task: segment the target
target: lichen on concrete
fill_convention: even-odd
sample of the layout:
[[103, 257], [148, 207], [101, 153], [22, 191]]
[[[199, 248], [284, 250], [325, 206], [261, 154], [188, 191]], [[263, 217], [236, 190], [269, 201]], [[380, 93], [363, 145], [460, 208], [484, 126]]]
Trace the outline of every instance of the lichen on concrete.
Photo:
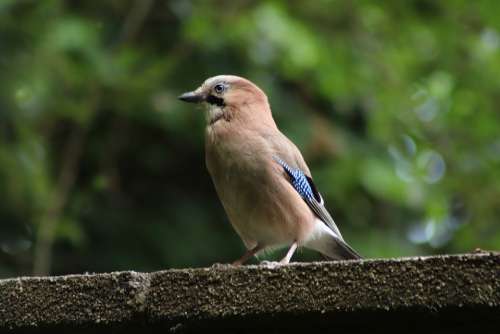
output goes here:
[[38, 278], [28, 277], [0, 280], [0, 329], [66, 328], [75, 329], [87, 326], [104, 329], [134, 327], [167, 328], [179, 331], [210, 326], [217, 328], [233, 327], [250, 329], [287, 328], [290, 334], [313, 319], [317, 327], [343, 326], [347, 328], [367, 323], [371, 319], [376, 319], [380, 326], [387, 326], [393, 321], [415, 323], [416, 328], [427, 322], [438, 322], [464, 328], [465, 315], [470, 319], [483, 320], [485, 326], [500, 326], [500, 296], [500, 255], [491, 253], [474, 254], [378, 260], [299, 263], [273, 268], [262, 266], [245, 266], [241, 267], [223, 266], [193, 269], [176, 269], [150, 273], [120, 272], [91, 275], [76, 275]]

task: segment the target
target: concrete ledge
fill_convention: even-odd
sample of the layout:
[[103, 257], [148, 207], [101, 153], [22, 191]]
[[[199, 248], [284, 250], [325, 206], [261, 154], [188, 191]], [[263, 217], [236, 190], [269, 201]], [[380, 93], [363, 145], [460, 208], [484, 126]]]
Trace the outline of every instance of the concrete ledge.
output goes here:
[[210, 268], [171, 270], [151, 273], [117, 272], [105, 274], [34, 278], [30, 277], [0, 280], [0, 330], [59, 331], [86, 329], [96, 331], [143, 329], [160, 332], [169, 329], [175, 331], [195, 331], [210, 327], [219, 331], [238, 328], [250, 332], [265, 332], [286, 329], [288, 333], [326, 328], [360, 332], [404, 332], [456, 330], [474, 329], [483, 333], [500, 328], [500, 253], [471, 254], [400, 259], [302, 263], [272, 268], [261, 266], [238, 267], [222, 266]]

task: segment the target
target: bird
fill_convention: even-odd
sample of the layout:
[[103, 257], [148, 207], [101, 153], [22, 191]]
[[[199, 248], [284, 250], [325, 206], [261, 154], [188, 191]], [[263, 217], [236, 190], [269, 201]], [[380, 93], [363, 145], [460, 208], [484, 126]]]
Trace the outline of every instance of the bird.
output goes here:
[[233, 265], [242, 265], [261, 252], [287, 247], [287, 253], [277, 264], [288, 264], [299, 246], [317, 251], [330, 260], [346, 260], [361, 259], [360, 255], [345, 241], [332, 217], [326, 209], [324, 200], [313, 181], [310, 170], [297, 146], [279, 130], [273, 118], [271, 108], [266, 95], [258, 86], [249, 80], [235, 75], [218, 75], [207, 79], [196, 89], [178, 96], [181, 101], [204, 105], [206, 122], [205, 135], [205, 163], [223, 207], [232, 226], [243, 242], [247, 250]]

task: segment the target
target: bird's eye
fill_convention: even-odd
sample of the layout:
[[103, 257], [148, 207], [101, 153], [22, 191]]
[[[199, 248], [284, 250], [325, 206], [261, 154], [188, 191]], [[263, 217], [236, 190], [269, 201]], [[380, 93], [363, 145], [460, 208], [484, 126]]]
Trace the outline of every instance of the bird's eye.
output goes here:
[[220, 94], [224, 92], [226, 88], [225, 85], [221, 84], [218, 84], [214, 86], [214, 89], [215, 93]]

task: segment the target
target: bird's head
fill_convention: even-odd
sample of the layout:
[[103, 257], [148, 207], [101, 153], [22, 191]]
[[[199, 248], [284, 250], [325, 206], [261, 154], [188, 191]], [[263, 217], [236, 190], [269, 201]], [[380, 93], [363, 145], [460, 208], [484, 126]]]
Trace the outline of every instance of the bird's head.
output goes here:
[[196, 90], [179, 95], [179, 99], [186, 102], [206, 104], [207, 118], [207, 124], [212, 125], [221, 121], [229, 122], [234, 119], [245, 122], [249, 122], [260, 119], [264, 120], [268, 120], [271, 115], [270, 109], [267, 101], [267, 97], [262, 90], [253, 83], [248, 80], [241, 77], [230, 75], [219, 75], [208, 79]]

